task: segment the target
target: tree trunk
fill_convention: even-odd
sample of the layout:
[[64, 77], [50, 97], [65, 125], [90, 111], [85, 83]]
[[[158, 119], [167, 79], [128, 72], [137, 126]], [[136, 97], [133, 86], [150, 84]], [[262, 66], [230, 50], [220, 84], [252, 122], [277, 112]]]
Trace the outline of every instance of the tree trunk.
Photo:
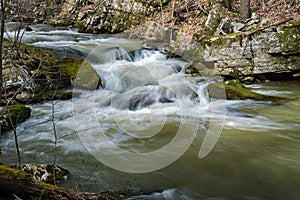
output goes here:
[[228, 10], [232, 10], [232, 0], [224, 0], [224, 5]]
[[5, 196], [13, 198], [13, 194], [22, 199], [30, 199], [34, 198], [43, 199], [66, 199], [75, 200], [84, 199], [79, 195], [69, 190], [64, 189], [35, 180], [32, 176], [28, 174], [9, 167], [1, 164], [0, 167], [0, 196]]
[[3, 78], [2, 74], [3, 64], [3, 57], [2, 52], [4, 32], [5, 20], [6, 15], [5, 14], [5, 2], [6, 4], [5, 0], [2, 0], [0, 1], [1, 5], [1, 14], [0, 18], [1, 16], [0, 24], [1, 22], [0, 31], [0, 100], [2, 96], [3, 86]]
[[241, 22], [245, 22], [246, 20], [250, 18], [250, 0], [240, 0], [240, 20]]

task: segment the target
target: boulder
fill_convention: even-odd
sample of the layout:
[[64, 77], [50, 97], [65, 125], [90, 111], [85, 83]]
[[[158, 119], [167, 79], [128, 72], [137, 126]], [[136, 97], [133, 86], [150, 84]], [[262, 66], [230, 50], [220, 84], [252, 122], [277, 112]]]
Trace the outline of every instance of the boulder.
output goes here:
[[94, 90], [98, 89], [101, 84], [101, 79], [94, 68], [89, 64], [87, 62], [78, 60], [70, 59], [65, 59], [59, 66], [59, 70], [64, 73], [72, 79], [72, 84], [75, 88], [89, 90]]
[[162, 96], [157, 99], [155, 96], [151, 96], [150, 94], [139, 94], [134, 96], [129, 100], [129, 104], [128, 109], [134, 111], [139, 109], [144, 108], [148, 106], [153, 104], [158, 101], [158, 102], [163, 103], [169, 103], [174, 102], [174, 101]]
[[210, 98], [220, 99], [235, 100], [242, 100], [251, 99], [261, 101], [270, 101], [275, 102], [284, 101], [287, 99], [280, 97], [270, 96], [257, 93], [250, 90], [244, 87], [243, 85], [239, 84], [231, 84], [217, 83], [213, 83], [208, 85], [208, 91]]

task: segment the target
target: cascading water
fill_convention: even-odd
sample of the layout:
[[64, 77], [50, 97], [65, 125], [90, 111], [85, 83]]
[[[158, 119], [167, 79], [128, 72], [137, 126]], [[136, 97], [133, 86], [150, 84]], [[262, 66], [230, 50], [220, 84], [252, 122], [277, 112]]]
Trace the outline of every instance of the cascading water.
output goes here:
[[[55, 155], [57, 164], [71, 171], [71, 175], [59, 185], [73, 188], [78, 191], [129, 190], [143, 191], [151, 194], [133, 197], [129, 199], [295, 199], [300, 198], [299, 188], [300, 146], [300, 120], [295, 108], [300, 108], [299, 83], [293, 83], [294, 87], [279, 85], [254, 85], [253, 89], [259, 92], [270, 92], [274, 95], [288, 96], [293, 95], [296, 100], [283, 105], [274, 105], [268, 102], [211, 100], [205, 90], [210, 79], [203, 77], [191, 77], [183, 73], [188, 63], [180, 60], [169, 58], [159, 50], [152, 49], [144, 45], [143, 41], [83, 34], [68, 30], [52, 30], [47, 27], [34, 26], [33, 31], [24, 34], [23, 43], [53, 49], [65, 53], [75, 53], [86, 57], [101, 77], [102, 87], [95, 91], [74, 90], [75, 97], [71, 100], [54, 102], [55, 113], [54, 118], [58, 139], [55, 149], [51, 110], [52, 102], [48, 102], [32, 105], [32, 118], [17, 126], [23, 162], [52, 163]], [[224, 127], [217, 143], [209, 155], [200, 160], [198, 154], [209, 129], [213, 134], [218, 131], [218, 125], [223, 126], [224, 122]], [[6, 163], [15, 163], [16, 159], [13, 136], [9, 132], [2, 135], [3, 150], [0, 160]], [[140, 172], [140, 174], [127, 172]]]

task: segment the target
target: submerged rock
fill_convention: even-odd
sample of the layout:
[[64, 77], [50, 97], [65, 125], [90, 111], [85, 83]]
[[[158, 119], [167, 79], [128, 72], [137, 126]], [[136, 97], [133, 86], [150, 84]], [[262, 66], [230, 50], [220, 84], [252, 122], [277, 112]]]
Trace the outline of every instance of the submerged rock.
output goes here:
[[146, 107], [155, 103], [155, 102], [166, 103], [170, 103], [175, 101], [169, 99], [165, 97], [159, 97], [157, 100], [156, 97], [152, 96], [149, 94], [141, 94], [133, 97], [129, 100], [129, 104], [128, 109], [133, 111]]
[[208, 91], [210, 98], [220, 99], [235, 100], [242, 100], [251, 99], [261, 101], [268, 101], [277, 102], [286, 100], [285, 98], [272, 96], [265, 95], [254, 92], [246, 88], [241, 84], [233, 85], [235, 84], [229, 84], [217, 83], [213, 83], [208, 85]]

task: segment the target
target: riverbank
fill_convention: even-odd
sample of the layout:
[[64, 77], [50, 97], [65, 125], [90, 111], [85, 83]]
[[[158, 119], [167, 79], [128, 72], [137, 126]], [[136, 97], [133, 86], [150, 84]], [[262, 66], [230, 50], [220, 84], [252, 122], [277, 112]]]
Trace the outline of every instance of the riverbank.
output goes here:
[[[66, 26], [77, 29], [81, 32], [88, 33], [94, 33], [113, 34], [124, 33], [130, 37], [146, 40], [151, 46], [164, 48], [172, 54], [179, 55], [196, 65], [200, 63], [205, 64], [207, 68], [213, 66], [215, 74], [222, 76], [226, 79], [238, 79], [245, 83], [251, 83], [278, 80], [299, 80], [300, 68], [298, 64], [299, 60], [300, 46], [298, 41], [300, 37], [300, 5], [294, 1], [286, 1], [282, 0], [265, 2], [258, 0], [252, 0], [250, 5], [252, 16], [242, 24], [239, 20], [239, 0], [232, 0], [229, 6], [224, 1], [210, 0], [185, 1], [171, 0], [145, 2], [132, 0], [126, 2], [119, 0], [112, 3], [105, 1], [93, 1], [71, 0], [56, 2], [49, 0], [39, 4], [30, 3], [19, 17], [24, 21], [35, 23], [44, 23], [59, 26]], [[203, 73], [206, 69], [195, 68]], [[11, 20], [18, 20], [12, 16]]]
[[[71, 99], [74, 93], [65, 90], [65, 89], [76, 87], [82, 89], [93, 90], [100, 86], [100, 78], [94, 69], [82, 59], [76, 58], [68, 58], [67, 54], [64, 58], [59, 58], [52, 55], [50, 50], [44, 49], [4, 40], [3, 49], [3, 75], [4, 89], [0, 99], [1, 113], [0, 123], [1, 131], [8, 131], [18, 123], [23, 121], [30, 117], [30, 109], [23, 106], [44, 101], [49, 101]], [[75, 86], [74, 83], [75, 79], [77, 80]]]

